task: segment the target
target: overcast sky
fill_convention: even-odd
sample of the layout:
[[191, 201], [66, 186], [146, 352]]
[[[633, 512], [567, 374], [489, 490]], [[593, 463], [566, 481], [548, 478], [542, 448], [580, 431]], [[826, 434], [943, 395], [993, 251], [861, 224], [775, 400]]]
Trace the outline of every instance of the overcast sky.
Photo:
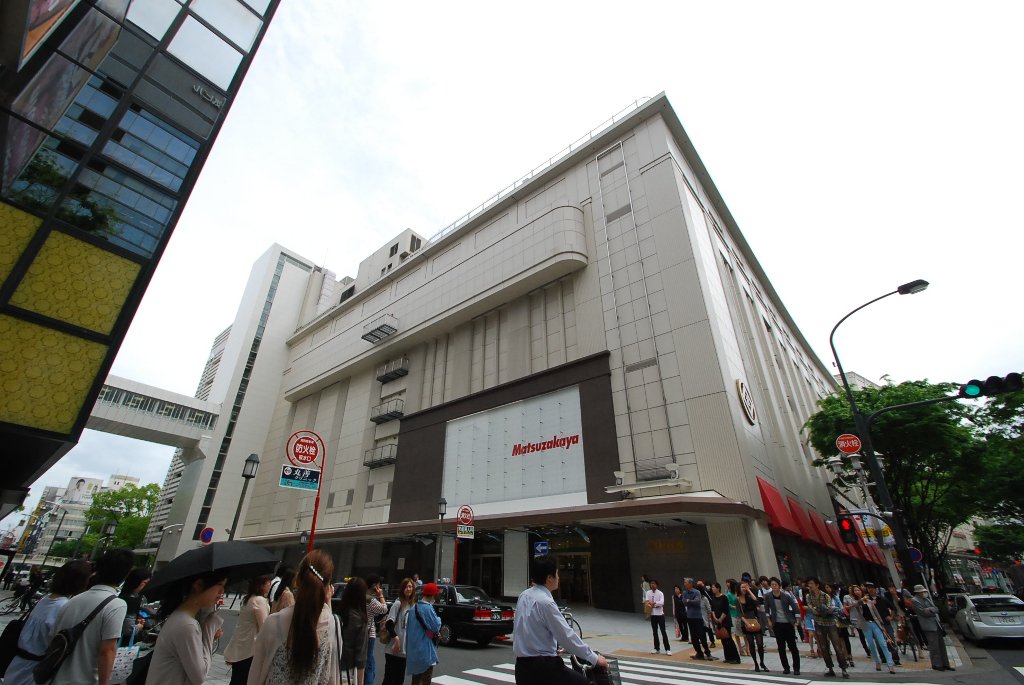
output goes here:
[[[924, 277], [932, 285], [924, 294], [886, 299], [850, 319], [836, 336], [844, 366], [872, 379], [958, 381], [1024, 370], [1019, 288], [1022, 249], [1021, 190], [1024, 186], [1024, 90], [1022, 86], [1024, 3], [870, 2], [853, 5], [815, 2], [674, 2], [366, 3], [335, 0], [284, 0], [235, 102], [114, 365], [115, 374], [192, 395], [213, 340], [232, 320], [252, 262], [276, 241], [339, 274], [355, 276], [358, 262], [406, 227], [430, 236], [639, 98], [665, 92], [761, 264], [807, 339], [829, 367], [828, 331], [846, 312], [906, 281]], [[161, 484], [173, 449], [88, 431], [80, 443], [32, 489], [65, 484], [72, 475], [102, 477], [125, 472]]]

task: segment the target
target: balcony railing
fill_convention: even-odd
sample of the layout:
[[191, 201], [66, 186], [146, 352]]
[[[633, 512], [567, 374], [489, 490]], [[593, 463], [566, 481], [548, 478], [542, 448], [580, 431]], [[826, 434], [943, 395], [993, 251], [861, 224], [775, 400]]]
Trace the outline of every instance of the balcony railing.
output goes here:
[[364, 465], [372, 469], [396, 463], [398, 448], [397, 444], [386, 444], [366, 451], [364, 457]]
[[389, 314], [383, 316], [364, 326], [364, 332], [361, 338], [369, 342], [374, 343], [380, 342], [385, 338], [397, 332], [398, 319]]
[[400, 399], [394, 399], [371, 408], [370, 419], [373, 423], [381, 424], [396, 419], [400, 419], [404, 414], [404, 400]]
[[380, 383], [386, 383], [408, 374], [409, 370], [409, 359], [403, 356], [402, 358], [393, 360], [378, 368], [376, 378]]

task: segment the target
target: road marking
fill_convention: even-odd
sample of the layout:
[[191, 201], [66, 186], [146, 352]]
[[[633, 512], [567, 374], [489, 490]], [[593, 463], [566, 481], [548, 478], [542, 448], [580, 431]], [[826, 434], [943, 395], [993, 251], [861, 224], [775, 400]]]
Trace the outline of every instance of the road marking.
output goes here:
[[1015, 669], [1023, 678], [1024, 676], [1024, 667], [1014, 667], [1014, 671]]
[[[721, 670], [697, 667], [686, 664], [664, 663], [618, 659], [620, 677], [623, 685], [837, 685], [834, 679], [824, 679], [816, 673], [811, 678], [803, 676], [797, 677], [755, 673], [751, 671]], [[514, 683], [514, 663], [503, 663], [488, 667], [469, 669], [457, 675], [434, 676], [433, 681], [439, 685], [493, 685], [497, 682], [504, 683]], [[858, 680], [856, 685], [936, 685], [933, 683], [892, 680], [870, 682]], [[1024, 667], [1017, 667], [1017, 671], [1024, 674]]]

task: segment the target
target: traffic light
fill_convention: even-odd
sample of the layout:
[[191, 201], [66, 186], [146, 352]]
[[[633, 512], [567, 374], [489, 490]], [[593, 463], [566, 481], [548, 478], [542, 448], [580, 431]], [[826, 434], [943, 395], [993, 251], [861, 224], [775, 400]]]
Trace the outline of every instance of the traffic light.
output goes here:
[[857, 544], [859, 536], [855, 522], [851, 514], [841, 514], [837, 516], [837, 525], [840, 532], [840, 536], [843, 542], [847, 544]]
[[1024, 387], [1021, 374], [1014, 372], [1004, 377], [990, 376], [984, 381], [973, 379], [959, 387], [958, 397], [965, 398], [974, 398], [992, 396], [1005, 393], [1021, 391]]

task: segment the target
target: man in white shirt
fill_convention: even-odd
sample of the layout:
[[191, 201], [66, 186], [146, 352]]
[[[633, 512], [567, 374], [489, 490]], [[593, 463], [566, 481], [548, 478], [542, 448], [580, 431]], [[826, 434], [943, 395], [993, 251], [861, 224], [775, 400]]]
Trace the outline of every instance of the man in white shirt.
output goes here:
[[118, 644], [127, 610], [127, 602], [117, 597], [117, 587], [121, 585], [134, 564], [134, 554], [129, 549], [114, 549], [106, 552], [96, 563], [90, 589], [69, 599], [59, 612], [53, 633], [67, 629], [84, 620], [103, 601], [109, 597], [114, 597], [91, 621], [52, 681], [52, 685], [81, 685], [89, 683], [108, 685]]
[[553, 598], [552, 591], [559, 587], [557, 557], [548, 555], [535, 558], [531, 563], [531, 573], [532, 587], [520, 594], [516, 606], [513, 635], [513, 650], [516, 657], [515, 668], [515, 681], [517, 685], [588, 685], [587, 677], [568, 668], [557, 651], [559, 645], [578, 658], [603, 669], [607, 667], [607, 661], [603, 656], [595, 654], [566, 623]]
[[654, 647], [650, 654], [660, 654], [659, 643], [659, 626], [664, 645], [664, 654], [671, 656], [670, 645], [665, 626], [664, 603], [664, 594], [659, 588], [659, 582], [651, 578], [650, 583], [650, 587], [645, 596], [645, 603], [649, 605], [651, 609], [650, 619], [652, 628]]

